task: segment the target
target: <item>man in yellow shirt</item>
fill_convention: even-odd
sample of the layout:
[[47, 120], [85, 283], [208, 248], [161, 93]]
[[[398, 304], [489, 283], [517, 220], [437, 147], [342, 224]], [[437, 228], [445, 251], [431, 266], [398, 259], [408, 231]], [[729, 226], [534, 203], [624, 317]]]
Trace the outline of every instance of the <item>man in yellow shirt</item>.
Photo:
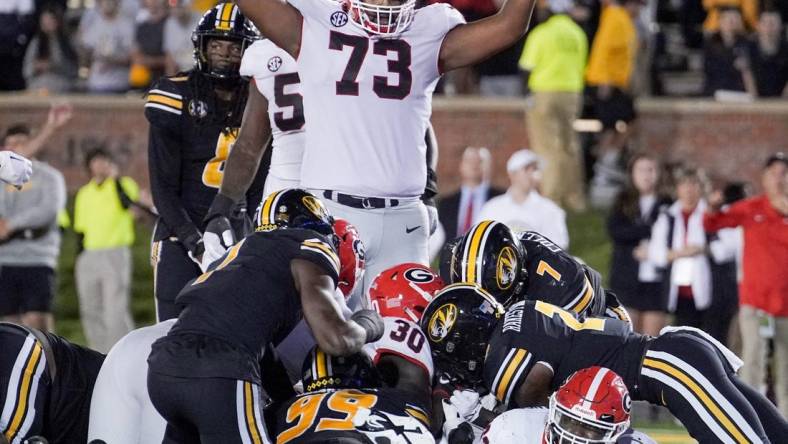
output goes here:
[[93, 179], [80, 188], [76, 196], [74, 212], [74, 229], [79, 236], [83, 250], [79, 255], [75, 267], [75, 274], [80, 305], [81, 319], [89, 347], [107, 354], [113, 344], [134, 328], [129, 308], [132, 263], [130, 247], [134, 241], [134, 215], [130, 207], [139, 197], [139, 187], [131, 178], [118, 176], [117, 167], [109, 152], [98, 148], [87, 156], [86, 163]]
[[618, 171], [619, 161], [629, 135], [629, 124], [636, 118], [632, 96], [629, 91], [639, 44], [635, 23], [644, 2], [643, 0], [613, 0], [603, 9], [600, 19], [599, 26], [592, 45], [586, 73], [586, 83], [595, 94], [595, 115], [602, 122], [603, 132], [599, 142], [599, 159], [595, 168], [596, 172], [592, 185], [591, 195], [593, 199], [595, 184], [608, 180], [605, 171]]
[[588, 51], [587, 37], [581, 28], [566, 13], [572, 6], [573, 0], [550, 0], [547, 5], [552, 15], [544, 22], [533, 29], [527, 39], [519, 64], [521, 68], [529, 73], [528, 82], [533, 104], [526, 112], [526, 121], [531, 148], [545, 160], [542, 184], [542, 194], [562, 207], [581, 212], [586, 206], [581, 151], [572, 125], [580, 110], [584, 83], [583, 77]]

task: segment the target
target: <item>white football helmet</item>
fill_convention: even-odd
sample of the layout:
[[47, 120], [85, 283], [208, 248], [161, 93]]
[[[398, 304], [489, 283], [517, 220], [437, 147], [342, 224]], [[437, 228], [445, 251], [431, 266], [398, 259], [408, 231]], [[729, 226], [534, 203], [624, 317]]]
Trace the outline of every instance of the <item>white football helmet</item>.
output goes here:
[[415, 12], [416, 0], [377, 0], [382, 3], [359, 0], [343, 0], [345, 7], [351, 18], [351, 22], [369, 33], [385, 37], [393, 37], [405, 31], [412, 22]]

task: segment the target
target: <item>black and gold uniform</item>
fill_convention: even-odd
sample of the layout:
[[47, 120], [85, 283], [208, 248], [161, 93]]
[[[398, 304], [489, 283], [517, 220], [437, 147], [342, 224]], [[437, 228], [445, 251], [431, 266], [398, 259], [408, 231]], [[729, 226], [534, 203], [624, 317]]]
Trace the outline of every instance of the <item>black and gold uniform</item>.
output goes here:
[[[197, 66], [193, 69], [175, 76], [162, 78], [149, 90], [144, 110], [150, 126], [148, 152], [149, 172], [152, 195], [159, 216], [153, 236], [152, 263], [154, 268], [157, 314], [160, 321], [178, 316], [174, 304], [175, 297], [187, 282], [199, 276], [201, 270], [190, 257], [197, 258], [202, 254], [201, 235], [205, 228], [204, 219], [222, 181], [225, 163], [240, 125], [247, 95], [248, 80], [241, 78], [237, 71], [219, 73], [212, 69], [205, 55], [205, 46], [210, 38], [242, 42], [244, 49], [256, 36], [237, 7], [230, 3], [221, 3], [206, 13], [195, 31], [195, 51], [199, 54]], [[255, 208], [262, 198], [265, 169], [259, 169], [256, 178], [247, 193], [247, 201], [240, 202], [230, 218], [238, 238], [243, 237], [249, 229], [246, 208]], [[217, 89], [233, 92], [231, 101], [220, 100]]]
[[165, 442], [267, 442], [260, 408], [262, 401], [260, 362], [266, 344], [280, 342], [302, 318], [301, 300], [292, 277], [291, 260], [300, 259], [312, 262], [336, 283], [338, 278], [339, 260], [332, 241], [315, 231], [297, 228], [281, 228], [251, 234], [231, 248], [221, 261], [184, 288], [177, 298], [178, 307], [182, 309], [178, 321], [167, 335], [154, 343], [149, 358], [148, 388], [154, 405], [168, 422]]
[[558, 307], [541, 301], [521, 301], [511, 307], [497, 325], [489, 341], [490, 347], [484, 366], [484, 384], [501, 402], [510, 407], [516, 407], [515, 394], [536, 364], [540, 363], [552, 370], [551, 390], [555, 390], [574, 372], [590, 366], [601, 366], [611, 369], [622, 378], [634, 399], [665, 406], [679, 419], [693, 437], [701, 443], [727, 442], [738, 443], [773, 442], [776, 436], [788, 437], [788, 425], [766, 399], [742, 383], [735, 374], [736, 359], [727, 357], [728, 350], [716, 345], [702, 332], [681, 330], [664, 334], [656, 338], [631, 333], [626, 323], [615, 319], [587, 318], [582, 321]]
[[520, 241], [526, 252], [525, 267], [527, 271], [527, 284], [523, 290], [526, 298], [542, 297], [544, 301], [578, 314], [585, 314], [589, 316], [605, 316], [605, 303], [604, 292], [594, 288], [586, 273], [586, 267], [581, 264], [573, 257], [550, 240], [537, 232], [527, 231], [518, 234]]
[[20, 443], [33, 436], [41, 436], [53, 443], [84, 444], [87, 440], [90, 401], [96, 378], [104, 359], [103, 354], [72, 344], [57, 336], [9, 323], [0, 323], [0, 392], [4, 396], [0, 401], [0, 433], [10, 443]]
[[384, 386], [383, 380], [367, 355], [360, 353], [346, 357], [331, 357], [315, 347], [304, 360], [302, 381], [305, 393], [296, 397], [279, 409], [277, 416], [276, 439], [277, 444], [298, 443], [319, 443], [334, 442], [346, 444], [387, 442], [391, 444], [406, 443], [434, 442], [429, 429], [429, 414], [423, 400], [419, 402], [419, 396], [408, 391]]

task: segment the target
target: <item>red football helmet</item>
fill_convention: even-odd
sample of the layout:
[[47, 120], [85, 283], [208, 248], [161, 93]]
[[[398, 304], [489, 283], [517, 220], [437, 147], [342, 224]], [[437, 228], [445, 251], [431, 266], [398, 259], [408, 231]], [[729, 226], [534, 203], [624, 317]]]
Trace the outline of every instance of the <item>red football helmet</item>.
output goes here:
[[340, 267], [338, 287], [347, 299], [357, 284], [362, 280], [365, 268], [365, 253], [364, 246], [355, 227], [347, 221], [343, 219], [335, 218], [333, 226], [335, 234], [338, 239], [338, 252], [340, 263]]
[[428, 267], [417, 263], [403, 263], [387, 269], [380, 273], [374, 280], [369, 290], [369, 298], [374, 309], [382, 316], [400, 317], [418, 323], [426, 307], [436, 293], [445, 286], [441, 278]]
[[631, 398], [621, 377], [611, 370], [602, 367], [594, 366], [575, 372], [550, 398], [550, 406], [548, 420], [543, 437], [543, 444], [592, 444], [614, 443], [629, 428], [630, 420]]

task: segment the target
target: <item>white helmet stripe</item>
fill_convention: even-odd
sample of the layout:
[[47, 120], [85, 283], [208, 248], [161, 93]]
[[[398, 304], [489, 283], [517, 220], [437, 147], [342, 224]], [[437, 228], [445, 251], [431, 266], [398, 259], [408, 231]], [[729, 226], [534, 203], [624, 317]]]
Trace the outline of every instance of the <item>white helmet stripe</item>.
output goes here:
[[608, 374], [609, 370], [605, 368], [600, 368], [592, 381], [587, 393], [584, 397], [583, 407], [586, 409], [591, 409], [591, 405], [602, 382], [607, 374]]

